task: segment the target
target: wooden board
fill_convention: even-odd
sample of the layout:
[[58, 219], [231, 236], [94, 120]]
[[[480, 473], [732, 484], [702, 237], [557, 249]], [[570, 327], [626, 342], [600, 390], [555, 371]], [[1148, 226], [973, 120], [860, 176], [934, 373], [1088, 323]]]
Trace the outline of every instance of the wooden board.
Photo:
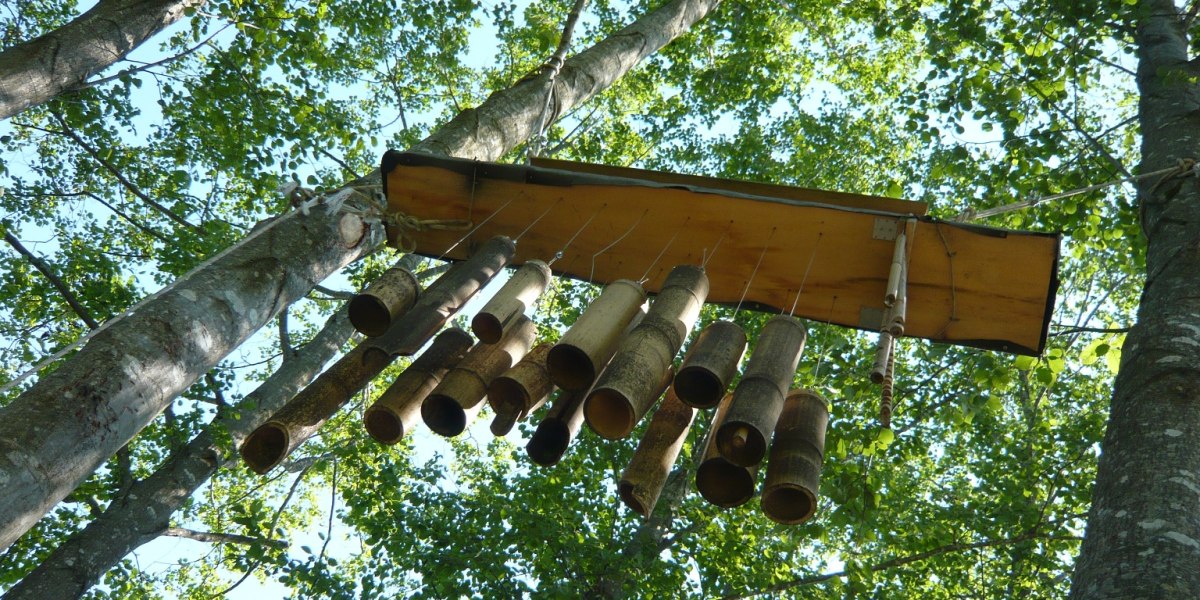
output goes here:
[[540, 218], [519, 241], [517, 261], [552, 258], [576, 232], [580, 232], [553, 267], [557, 274], [603, 283], [620, 278], [639, 279], [648, 271], [647, 291], [656, 292], [670, 269], [677, 264], [698, 264], [708, 256], [709, 302], [736, 305], [761, 254], [763, 260], [746, 294], [745, 306], [774, 312], [789, 311], [795, 301], [796, 316], [870, 330], [878, 328], [894, 244], [887, 232], [907, 227], [910, 233], [909, 302], [906, 336], [1031, 355], [1042, 352], [1057, 285], [1058, 234], [1009, 231], [937, 220], [925, 215], [925, 204], [893, 199], [658, 173], [652, 178], [637, 170], [553, 162], [554, 167], [506, 165], [391, 151], [383, 158], [384, 188], [390, 211], [425, 220], [466, 220], [481, 226], [461, 245], [447, 253], [464, 231], [424, 231], [412, 233], [418, 254], [462, 260], [473, 245], [499, 234], [515, 237]]

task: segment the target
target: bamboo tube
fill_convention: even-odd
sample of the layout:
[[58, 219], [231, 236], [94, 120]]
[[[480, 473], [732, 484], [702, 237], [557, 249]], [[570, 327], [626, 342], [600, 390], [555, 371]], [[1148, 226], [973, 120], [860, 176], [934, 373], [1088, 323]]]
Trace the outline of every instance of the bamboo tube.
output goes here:
[[673, 360], [696, 321], [709, 289], [709, 281], [700, 266], [681, 265], [673, 268], [643, 321], [620, 341], [619, 348], [609, 366], [585, 402], [585, 419], [591, 429], [606, 439], [618, 439], [629, 435], [657, 398], [658, 385], [671, 368]]
[[716, 406], [725, 395], [748, 345], [746, 335], [742, 327], [734, 322], [721, 320], [713, 322], [703, 330], [692, 344], [674, 381], [674, 391], [684, 403], [697, 408], [706, 409]]
[[403, 325], [394, 324], [384, 335], [371, 341], [372, 345], [385, 352], [399, 356], [411, 355], [416, 352], [485, 285], [501, 270], [505, 267], [515, 252], [515, 243], [505, 236], [497, 236], [490, 239], [467, 260], [454, 266], [422, 295], [401, 321]]
[[552, 466], [558, 463], [580, 430], [583, 422], [583, 403], [587, 392], [572, 392], [560, 389], [547, 414], [542, 419], [526, 447], [527, 454], [533, 462], [542, 466]]
[[894, 248], [893, 258], [890, 268], [887, 286], [885, 293], [884, 302], [885, 306], [889, 307], [893, 306], [900, 293], [900, 280], [905, 262], [906, 236], [905, 232], [899, 232], [896, 237]]
[[412, 307], [420, 294], [420, 284], [414, 275], [406, 268], [394, 266], [384, 272], [380, 277], [351, 299], [348, 304], [349, 319], [354, 328], [364, 335], [373, 337], [381, 335], [387, 331], [392, 322]]
[[774, 436], [761, 501], [763, 512], [771, 519], [782, 524], [792, 525], [804, 523], [815, 514], [828, 418], [828, 408], [825, 400], [811, 390], [797, 389], [790, 392]]
[[498, 344], [476, 344], [466, 355], [460, 363], [447, 373], [422, 404], [421, 413], [423, 420], [434, 432], [447, 437], [453, 437], [462, 433], [482, 408], [489, 383], [515, 365], [528, 352], [536, 337], [536, 325], [523, 315]]
[[520, 267], [497, 293], [477, 314], [472, 321], [472, 330], [481, 342], [492, 344], [497, 343], [509, 329], [537, 300], [549, 285], [552, 276], [549, 267], [542, 261], [530, 260]]
[[571, 391], [580, 391], [589, 388], [596, 380], [602, 365], [607, 364], [614, 354], [627, 326], [641, 310], [647, 296], [641, 285], [631, 280], [619, 279], [609, 284], [595, 301], [591, 303], [575, 323], [550, 351], [547, 362], [552, 381], [560, 388]]
[[782, 410], [787, 392], [791, 385], [806, 339], [805, 325], [792, 316], [778, 315], [771, 318], [763, 328], [744, 375], [735, 390], [727, 419], [720, 424], [717, 431], [717, 445], [722, 456], [736, 464], [749, 467], [759, 464], [766, 455], [767, 445]]
[[450, 328], [439, 334], [425, 352], [411, 363], [365, 413], [364, 424], [367, 431], [376, 441], [389, 445], [397, 443], [416, 424], [423, 401], [449, 370], [460, 361], [473, 343], [472, 336], [462, 329]]
[[732, 404], [732, 395], [727, 395], [719, 404], [712, 421], [701, 463], [696, 472], [696, 485], [703, 498], [710, 503], [723, 508], [731, 508], [744, 504], [753, 498], [759, 465], [745, 467], [732, 463], [721, 455], [716, 443], [717, 426], [724, 420]]
[[496, 416], [492, 422], [491, 429], [494, 435], [501, 436], [506, 435], [517, 421], [525, 418], [544, 403], [555, 387], [551, 381], [546, 366], [546, 358], [552, 345], [546, 342], [537, 346], [516, 365], [491, 382], [487, 394], [488, 402]]
[[907, 299], [907, 285], [908, 269], [907, 265], [902, 265], [897, 291], [897, 296], [895, 302], [887, 313], [888, 321], [885, 325], [894, 338], [903, 335], [906, 321]]
[[624, 471], [618, 485], [618, 491], [623, 502], [631, 509], [648, 518], [653, 511], [655, 506], [694, 420], [696, 409], [682, 402], [669, 386], [665, 399], [656, 411], [629, 464]]
[[885, 330], [880, 332], [877, 343], [875, 357], [872, 369], [870, 373], [870, 378], [873, 383], [880, 384], [884, 381], [888, 363], [892, 349], [892, 345], [893, 337], [889, 331]]
[[425, 344], [431, 336], [507, 263], [516, 249], [510, 239], [496, 236], [468, 259], [457, 264], [435, 281], [417, 300], [416, 304], [393, 323], [387, 333], [362, 344], [346, 354], [289, 402], [270, 420], [251, 433], [242, 444], [240, 452], [247, 465], [260, 474], [269, 471], [309, 437], [353, 395], [361, 389], [391, 363], [395, 356], [414, 352]]

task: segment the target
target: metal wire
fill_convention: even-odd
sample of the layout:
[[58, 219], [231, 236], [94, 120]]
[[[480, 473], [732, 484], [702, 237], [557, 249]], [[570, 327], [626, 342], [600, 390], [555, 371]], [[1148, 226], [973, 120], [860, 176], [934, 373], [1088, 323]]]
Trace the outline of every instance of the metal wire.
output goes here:
[[817, 241], [814, 244], [813, 250], [803, 276], [792, 306], [788, 316], [794, 316], [795, 310], [812, 266], [813, 266], [818, 247], [823, 236], [823, 232], [818, 235]]
[[565, 252], [574, 241], [599, 214], [607, 207], [607, 203], [605, 203], [571, 236], [559, 251], [556, 252], [552, 258], [548, 261], [547, 266], [551, 266], [558, 260], [562, 258]]
[[591, 269], [589, 274], [588, 281], [594, 283], [595, 262], [597, 257], [610, 249], [627, 237], [640, 223], [649, 212], [647, 208], [640, 217], [631, 225], [627, 231], [611, 243], [592, 255], [591, 264]]
[[690, 220], [690, 215], [685, 221], [683, 225], [679, 228], [653, 261], [647, 268], [639, 282], [643, 284], [648, 280], [649, 273], [666, 252], [671, 246], [677, 238], [681, 230], [687, 225]]
[[514, 240], [514, 242], [518, 242], [528, 231], [561, 203], [562, 199], [560, 197], [556, 202], [528, 225]]
[[749, 278], [746, 283], [742, 294], [732, 318], [736, 318], [738, 314], [750, 287], [760, 267], [771, 240], [777, 228], [773, 227], [764, 245], [757, 262]]
[[719, 248], [723, 240], [728, 233], [733, 223], [731, 219], [730, 224], [718, 239], [713, 248], [712, 253], [708, 253], [706, 248], [705, 250], [705, 254], [702, 260], [701, 267], [705, 269], [708, 263]]

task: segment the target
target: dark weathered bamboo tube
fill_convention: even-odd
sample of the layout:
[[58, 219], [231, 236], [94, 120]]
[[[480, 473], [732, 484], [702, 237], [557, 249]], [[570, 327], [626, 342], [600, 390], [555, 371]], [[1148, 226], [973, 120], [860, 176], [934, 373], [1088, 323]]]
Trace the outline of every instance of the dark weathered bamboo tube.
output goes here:
[[506, 435], [516, 422], [525, 418], [544, 403], [555, 387], [550, 379], [546, 364], [546, 357], [553, 344], [540, 344], [531, 351], [516, 365], [491, 382], [487, 394], [489, 404], [495, 414], [491, 427], [493, 434], [499, 436]]
[[467, 260], [457, 264], [419, 297], [415, 305], [383, 335], [370, 341], [370, 345], [397, 356], [407, 356], [415, 353], [462, 308], [465, 303], [507, 265], [515, 251], [515, 243], [505, 236], [496, 236], [487, 241]]
[[356, 330], [365, 335], [373, 337], [385, 334], [393, 321], [402, 315], [414, 305], [420, 293], [420, 284], [414, 275], [407, 269], [396, 265], [387, 270], [376, 280], [349, 301], [348, 308], [349, 320]]
[[642, 322], [620, 341], [620, 345], [610, 364], [585, 402], [585, 421], [599, 436], [609, 439], [618, 439], [629, 435], [657, 398], [658, 385], [669, 370], [675, 357], [698, 317], [709, 289], [709, 280], [700, 266], [680, 265], [672, 270]]
[[873, 366], [870, 375], [871, 381], [876, 384], [880, 384], [884, 382], [888, 362], [893, 348], [893, 337], [890, 332], [885, 329], [880, 332], [877, 343]]
[[763, 512], [771, 519], [782, 524], [793, 525], [805, 522], [815, 514], [828, 418], [828, 407], [825, 400], [811, 390], [797, 389], [789, 393], [772, 442], [761, 502]]
[[558, 463], [581, 429], [583, 422], [583, 405], [587, 392], [572, 392], [560, 389], [549, 410], [538, 425], [526, 448], [526, 452], [533, 462], [542, 466], [552, 466]]
[[391, 445], [397, 443], [417, 422], [423, 401], [450, 369], [460, 362], [473, 343], [472, 336], [462, 329], [451, 328], [445, 330], [436, 337], [428, 349], [409, 365], [380, 396], [376, 402], [364, 413], [364, 425], [369, 434], [380, 443]]
[[622, 501], [631, 509], [647, 518], [652, 513], [672, 468], [686, 439], [696, 413], [696, 409], [682, 402], [669, 386], [666, 396], [654, 414], [630, 462], [624, 471], [619, 482], [618, 489]]
[[692, 344], [674, 380], [674, 390], [681, 400], [691, 406], [702, 409], [715, 407], [725, 395], [743, 357], [747, 346], [747, 338], [744, 329], [735, 322], [721, 320], [713, 322], [704, 329]]
[[477, 314], [472, 321], [472, 330], [481, 342], [492, 344], [499, 341], [508, 330], [537, 300], [549, 285], [552, 275], [546, 263], [536, 260], [530, 260], [520, 267], [497, 293]]
[[[347, 353], [294, 398], [273, 418], [250, 434], [242, 444], [240, 452], [247, 465], [259, 473], [265, 473], [279, 463], [318, 429], [343, 404], [391, 363], [397, 355], [416, 351], [485, 284], [508, 262], [516, 248], [508, 238], [498, 237], [490, 240], [470, 258], [457, 264], [439, 278], [418, 299], [415, 305], [394, 322], [386, 334], [363, 343]], [[401, 343], [403, 352], [394, 351]]]
[[619, 279], [609, 284], [595, 301], [591, 303], [575, 323], [550, 351], [547, 362], [552, 379], [557, 386], [567, 391], [580, 391], [589, 388], [596, 380], [601, 369], [613, 356], [628, 325], [641, 311], [646, 295], [641, 285], [631, 280]]
[[771, 318], [764, 327], [741, 380], [735, 390], [727, 419], [720, 424], [717, 431], [717, 445], [722, 456], [734, 463], [743, 466], [758, 465], [765, 457], [769, 440], [782, 410], [787, 392], [791, 385], [806, 339], [805, 324], [792, 316], [778, 315]]
[[476, 344], [459, 363], [447, 373], [422, 404], [421, 413], [423, 420], [434, 432], [447, 437], [453, 437], [462, 433], [482, 408], [488, 387], [492, 381], [519, 362], [532, 346], [536, 336], [536, 325], [523, 315], [497, 344]]
[[696, 472], [696, 487], [706, 501], [719, 507], [728, 508], [739, 506], [753, 498], [759, 466], [745, 467], [732, 463], [721, 455], [716, 443], [717, 426], [723, 421], [732, 404], [732, 395], [727, 395], [719, 404], [712, 421], [701, 463]]

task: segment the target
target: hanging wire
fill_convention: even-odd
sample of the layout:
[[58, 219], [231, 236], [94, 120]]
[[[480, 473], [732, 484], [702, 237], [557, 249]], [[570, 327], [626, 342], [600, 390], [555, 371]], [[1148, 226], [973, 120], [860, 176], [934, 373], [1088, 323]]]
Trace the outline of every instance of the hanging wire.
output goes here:
[[564, 253], [575, 240], [598, 215], [607, 207], [607, 202], [599, 208], [596, 211], [567, 241], [560, 250], [553, 255], [546, 266], [550, 266], [563, 257]]
[[729, 225], [720, 236], [713, 248], [711, 253], [708, 253], [706, 248], [702, 261], [701, 266], [702, 269], [706, 268], [708, 263], [719, 248], [723, 240], [728, 233], [733, 223], [732, 219]]
[[[821, 351], [818, 355], [818, 359], [815, 368], [813, 378], [814, 382], [818, 384], [820, 383], [819, 376], [825, 353]], [[829, 313], [825, 322], [829, 324], [832, 320], [832, 317], [836, 303], [837, 297], [835, 294], [832, 299]], [[826, 333], [828, 336], [828, 332], [826, 329]]]
[[484, 225], [510, 205], [514, 199], [510, 199], [495, 211], [470, 230], [440, 255], [436, 260], [443, 260], [445, 256], [455, 249], [459, 245], [470, 237]]
[[808, 276], [813, 265], [820, 242], [823, 236], [823, 232], [820, 232], [816, 241], [805, 271], [790, 311], [789, 312], [789, 316], [793, 316]]
[[640, 217], [631, 225], [627, 231], [611, 243], [592, 255], [591, 262], [591, 268], [588, 279], [589, 282], [593, 282], [595, 269], [596, 258], [613, 247], [627, 237], [640, 223], [648, 213], [649, 209], [646, 209]]
[[639, 284], [644, 284], [648, 279], [649, 273], [671, 246], [677, 238], [681, 230], [686, 227], [687, 223], [691, 220], [689, 215], [681, 227], [677, 229], [675, 233], [672, 237], [655, 258], [654, 260], [647, 268], [641, 279], [639, 279]]
[[528, 225], [525, 229], [520, 232], [514, 240], [514, 242], [519, 242], [522, 237], [535, 225], [546, 216], [561, 203], [562, 199], [561, 196], [556, 202]]
[[744, 300], [762, 262], [771, 240], [776, 230], [774, 226], [764, 245], [757, 262], [749, 278], [746, 283], [745, 287], [733, 314], [733, 318], [736, 319]]

